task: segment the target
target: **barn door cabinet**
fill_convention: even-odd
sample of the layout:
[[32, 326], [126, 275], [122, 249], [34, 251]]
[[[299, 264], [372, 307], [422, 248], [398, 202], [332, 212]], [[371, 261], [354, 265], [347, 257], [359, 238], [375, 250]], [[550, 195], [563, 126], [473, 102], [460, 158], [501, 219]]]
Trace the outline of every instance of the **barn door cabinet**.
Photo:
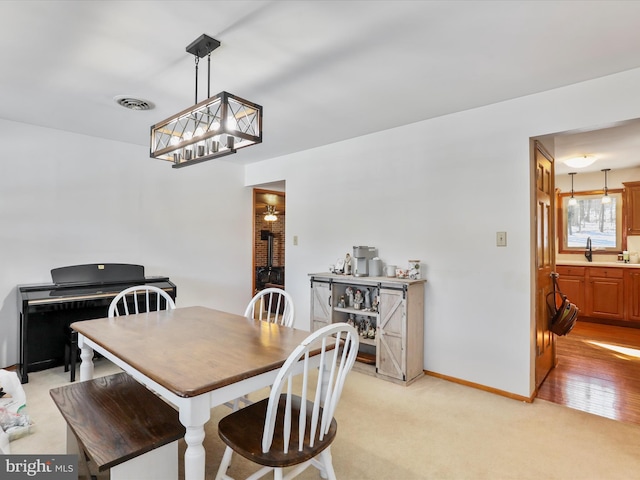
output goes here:
[[[359, 354], [355, 369], [393, 382], [407, 385], [423, 375], [424, 363], [424, 280], [416, 280], [380, 277], [357, 277], [325, 273], [311, 275], [311, 323], [314, 331], [331, 323], [351, 321], [361, 331]], [[374, 306], [371, 310], [349, 306], [349, 293], [359, 291]]]

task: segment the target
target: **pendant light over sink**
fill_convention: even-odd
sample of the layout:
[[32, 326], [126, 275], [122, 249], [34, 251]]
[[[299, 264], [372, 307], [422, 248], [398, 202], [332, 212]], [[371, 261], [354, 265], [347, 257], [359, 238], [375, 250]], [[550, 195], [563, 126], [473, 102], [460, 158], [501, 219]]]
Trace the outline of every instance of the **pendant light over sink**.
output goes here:
[[574, 196], [574, 177], [577, 173], [578, 172], [573, 172], [568, 174], [571, 176], [571, 195], [568, 201], [568, 206], [573, 206], [577, 205], [577, 201]]
[[[253, 103], [224, 91], [210, 97], [210, 53], [220, 46], [220, 42], [204, 34], [186, 47], [186, 51], [195, 56], [195, 105], [180, 112], [156, 124], [151, 127], [150, 152], [151, 157], [173, 162], [173, 168], [179, 168], [236, 153], [238, 149], [257, 144], [262, 143], [262, 106]], [[198, 103], [198, 67], [199, 59], [208, 56], [208, 98]]]
[[611, 197], [608, 196], [607, 179], [607, 172], [611, 170], [611, 169], [606, 168], [608, 169], [603, 169], [600, 171], [604, 172], [605, 178], [604, 190], [604, 194], [601, 200], [602, 204], [606, 204], [611, 203]]

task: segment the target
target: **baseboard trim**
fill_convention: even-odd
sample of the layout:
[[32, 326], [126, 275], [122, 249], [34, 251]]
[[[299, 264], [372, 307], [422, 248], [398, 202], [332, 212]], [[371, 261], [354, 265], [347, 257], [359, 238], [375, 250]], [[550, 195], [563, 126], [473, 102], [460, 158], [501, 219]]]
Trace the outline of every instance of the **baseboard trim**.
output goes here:
[[425, 370], [424, 371], [425, 375], [427, 375], [443, 379], [455, 383], [474, 388], [512, 399], [528, 403], [532, 403], [535, 397], [535, 395], [531, 397], [527, 397], [515, 394], [483, 385], [453, 377]]

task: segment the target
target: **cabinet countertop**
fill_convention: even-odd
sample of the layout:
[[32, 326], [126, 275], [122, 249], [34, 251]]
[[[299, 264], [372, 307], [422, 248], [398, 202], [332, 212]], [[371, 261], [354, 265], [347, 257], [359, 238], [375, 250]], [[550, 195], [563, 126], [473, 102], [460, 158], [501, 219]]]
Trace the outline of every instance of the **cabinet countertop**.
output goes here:
[[599, 262], [577, 261], [563, 261], [561, 262], [557, 262], [555, 266], [573, 266], [596, 267], [608, 267], [631, 268], [640, 268], [640, 264], [635, 264], [620, 262]]
[[398, 283], [403, 284], [422, 283], [426, 282], [426, 279], [416, 279], [380, 276], [358, 276], [332, 273], [328, 272], [324, 272], [320, 273], [313, 273], [309, 274], [310, 277], [325, 278], [331, 279], [337, 282], [346, 283], [374, 284], [383, 283]]

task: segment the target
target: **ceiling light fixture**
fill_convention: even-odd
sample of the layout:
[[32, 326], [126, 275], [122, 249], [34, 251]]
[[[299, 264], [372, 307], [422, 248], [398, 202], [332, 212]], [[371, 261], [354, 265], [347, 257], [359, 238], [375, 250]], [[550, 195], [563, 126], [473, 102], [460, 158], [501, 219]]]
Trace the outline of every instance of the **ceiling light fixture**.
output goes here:
[[564, 163], [569, 166], [575, 168], [584, 168], [592, 164], [596, 161], [596, 157], [591, 155], [583, 155], [585, 156], [570, 158], [564, 161]]
[[[186, 47], [186, 51], [195, 56], [195, 105], [178, 113], [151, 127], [150, 157], [173, 162], [173, 168], [179, 168], [236, 153], [238, 149], [257, 144], [262, 142], [262, 106], [253, 103], [224, 91], [210, 97], [210, 60], [211, 52], [220, 46], [220, 42], [204, 34]], [[198, 104], [198, 62], [204, 55], [208, 56], [208, 84], [207, 99]]]
[[275, 210], [275, 206], [271, 205], [267, 205], [265, 214], [264, 219], [265, 221], [270, 222], [276, 221], [277, 219], [276, 213], [279, 213]]
[[568, 204], [569, 206], [573, 206], [577, 205], [577, 201], [574, 196], [574, 177], [577, 173], [578, 172], [573, 172], [568, 174], [571, 176], [571, 195], [569, 199]]
[[611, 203], [611, 197], [608, 196], [607, 179], [607, 172], [611, 170], [612, 169], [606, 168], [608, 169], [603, 169], [600, 171], [604, 172], [605, 176], [604, 194], [601, 201], [603, 205], [604, 204]]

